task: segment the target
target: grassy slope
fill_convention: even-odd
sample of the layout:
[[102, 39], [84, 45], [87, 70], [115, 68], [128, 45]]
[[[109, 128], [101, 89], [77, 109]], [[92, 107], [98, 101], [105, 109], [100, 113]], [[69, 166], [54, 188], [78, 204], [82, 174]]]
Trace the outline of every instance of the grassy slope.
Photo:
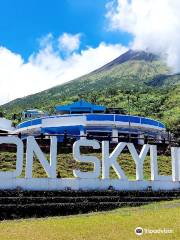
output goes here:
[[167, 67], [158, 61], [151, 62], [141, 61], [129, 61], [122, 64], [115, 66], [111, 69], [106, 71], [100, 72], [95, 72], [81, 77], [70, 82], [66, 84], [57, 86], [39, 93], [28, 96], [21, 99], [17, 99], [9, 103], [4, 105], [4, 109], [9, 110], [10, 111], [14, 109], [21, 110], [27, 107], [34, 107], [35, 105], [39, 107], [44, 107], [51, 106], [52, 102], [54, 108], [54, 103], [71, 102], [74, 97], [78, 97], [78, 94], [82, 94], [85, 92], [91, 95], [90, 91], [95, 91], [101, 89], [107, 89], [112, 87], [117, 87], [123, 89], [127, 89], [136, 88], [137, 84], [142, 86], [144, 89], [143, 81], [147, 82], [155, 77], [160, 74], [164, 74], [168, 73]]
[[[114, 66], [112, 69], [101, 72], [95, 72], [77, 79], [66, 84], [49, 89], [40, 93], [25, 97], [25, 98], [15, 100], [3, 106], [3, 110], [7, 111], [7, 116], [10, 116], [14, 112], [18, 113], [27, 108], [36, 107], [53, 113], [55, 104], [66, 104], [75, 101], [81, 97], [89, 101], [98, 103], [99, 104], [104, 104], [110, 107], [121, 107], [127, 112], [128, 107], [127, 98], [130, 93], [131, 95], [131, 113], [139, 115], [152, 117], [160, 120], [167, 124], [168, 127], [176, 127], [180, 122], [180, 109], [179, 105], [180, 99], [180, 75], [165, 77], [169, 70], [168, 70], [166, 66], [159, 61], [154, 61], [150, 62], [133, 60], [135, 61], [129, 61], [119, 65]], [[159, 75], [161, 76], [159, 81]]]
[[[57, 172], [59, 171], [61, 175], [61, 177], [65, 178], [69, 177], [73, 177], [73, 169], [80, 168], [81, 170], [90, 171], [92, 168], [92, 166], [87, 164], [80, 164], [76, 162], [73, 158], [72, 154], [68, 153], [70, 154], [60, 154], [58, 155], [57, 166]], [[118, 159], [118, 161], [122, 168], [125, 172], [129, 179], [135, 179], [135, 166], [134, 162], [130, 156], [129, 154], [125, 153], [121, 155], [120, 155]], [[3, 172], [4, 171], [15, 169], [15, 154], [13, 153], [1, 152], [0, 155], [0, 168]], [[159, 173], [163, 175], [171, 175], [171, 158], [166, 156], [159, 156], [158, 159]], [[33, 173], [34, 177], [46, 177], [45, 171], [44, 170], [37, 159], [34, 162], [33, 169]], [[144, 164], [144, 175], [146, 179], [150, 179], [150, 161], [149, 157], [146, 157]], [[113, 170], [111, 168], [111, 177], [113, 178], [117, 178], [117, 176]], [[95, 155], [100, 159], [101, 159], [101, 157], [100, 153], [96, 153]], [[25, 166], [23, 170], [22, 176], [24, 176], [24, 172]], [[25, 163], [25, 158], [24, 160], [24, 165]]]
[[152, 117], [160, 120], [167, 124], [167, 126], [172, 128], [180, 124], [180, 109], [179, 105], [180, 99], [180, 75], [177, 75], [166, 77], [169, 70], [162, 62], [158, 61], [151, 61], [153, 62], [133, 60], [134, 61], [129, 61], [119, 65], [115, 65], [112, 69], [100, 72], [94, 72], [63, 85], [52, 88], [37, 94], [13, 101], [3, 106], [3, 110], [7, 111], [7, 116], [11, 116], [13, 112], [17, 113], [27, 108], [36, 107], [53, 113], [55, 104], [66, 104], [76, 100], [82, 97], [86, 100], [111, 107], [121, 107], [127, 112], [128, 107], [127, 96], [131, 93], [131, 113], [139, 115]]
[[[108, 212], [96, 213], [83, 215], [64, 217], [57, 217], [42, 219], [36, 219], [12, 221], [4, 221], [0, 223], [0, 240], [7, 240], [11, 239], [16, 240], [30, 240], [34, 239], [45, 240], [87, 240], [119, 240], [117, 239], [125, 240], [142, 239], [146, 240], [153, 239], [155, 240], [160, 239], [164, 240], [167, 239], [180, 239], [180, 220], [179, 216], [180, 212], [180, 201], [172, 201], [170, 202], [162, 202], [134, 208], [123, 208]], [[142, 236], [135, 236], [134, 229], [139, 226], [147, 229], [172, 229], [174, 233], [168, 234], [145, 234]]]

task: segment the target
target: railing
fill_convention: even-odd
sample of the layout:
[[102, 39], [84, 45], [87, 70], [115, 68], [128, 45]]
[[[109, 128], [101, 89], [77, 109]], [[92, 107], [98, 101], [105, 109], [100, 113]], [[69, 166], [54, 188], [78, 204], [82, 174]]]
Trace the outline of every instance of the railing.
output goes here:
[[31, 126], [36, 125], [42, 124], [42, 119], [40, 118], [36, 119], [35, 119], [23, 122], [17, 125], [17, 129], [18, 129]]
[[[134, 116], [125, 115], [111, 114], [86, 114], [86, 120], [89, 121], [102, 121], [121, 122], [127, 122], [138, 124], [143, 124], [161, 128], [164, 129], [165, 129], [165, 125], [160, 122], [149, 118]], [[68, 115], [64, 116], [51, 116], [43, 118], [39, 118], [23, 122], [18, 125], [17, 124], [17, 129], [33, 126], [41, 124], [43, 119], [51, 118], [55, 118], [68, 117], [85, 116], [83, 115]]]

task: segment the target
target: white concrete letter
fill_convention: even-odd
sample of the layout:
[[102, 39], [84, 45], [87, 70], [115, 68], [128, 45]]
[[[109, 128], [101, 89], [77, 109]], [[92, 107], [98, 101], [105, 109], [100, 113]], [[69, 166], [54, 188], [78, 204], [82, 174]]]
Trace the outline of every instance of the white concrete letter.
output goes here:
[[143, 165], [145, 158], [146, 157], [150, 147], [149, 146], [148, 144], [145, 144], [142, 149], [140, 153], [140, 154], [139, 156], [133, 144], [131, 143], [127, 143], [128, 148], [134, 161], [135, 161], [136, 167], [136, 180], [143, 180]]
[[100, 161], [97, 157], [93, 156], [85, 156], [81, 155], [80, 151], [80, 147], [82, 146], [86, 146], [93, 147], [93, 149], [99, 149], [100, 147], [99, 142], [95, 140], [77, 140], [73, 145], [73, 157], [76, 161], [80, 162], [93, 163], [94, 165], [94, 171], [92, 172], [82, 172], [79, 170], [73, 170], [73, 174], [75, 177], [84, 178], [98, 178], [100, 174], [100, 170], [101, 164], [100, 166]]
[[155, 145], [150, 145], [150, 151], [151, 167], [151, 180], [153, 181], [155, 180], [170, 181], [172, 180], [171, 176], [162, 176], [158, 174], [158, 170], [157, 155], [157, 146]]
[[33, 158], [34, 154], [37, 156], [46, 173], [49, 178], [56, 178], [56, 169], [57, 151], [57, 138], [53, 136], [54, 137], [51, 137], [50, 157], [50, 164], [47, 160], [44, 154], [41, 150], [34, 137], [30, 136], [27, 139], [26, 161], [26, 166], [25, 177], [28, 178], [32, 178], [32, 174]]
[[109, 152], [109, 142], [107, 141], [103, 141], [102, 144], [102, 179], [110, 178], [109, 174], [110, 170], [110, 167], [112, 167], [116, 173], [118, 177], [118, 178], [126, 180], [127, 178], [124, 173], [120, 166], [117, 162], [117, 158], [120, 154], [127, 144], [122, 142], [118, 144], [114, 150], [110, 155]]
[[175, 181], [180, 181], [180, 147], [173, 147], [171, 148], [172, 164], [172, 180]]
[[17, 146], [16, 163], [16, 170], [14, 171], [0, 171], [0, 178], [15, 178], [21, 175], [23, 167], [23, 142], [17, 137], [11, 136], [9, 137], [0, 137], [0, 144], [6, 143], [11, 144], [15, 144]]

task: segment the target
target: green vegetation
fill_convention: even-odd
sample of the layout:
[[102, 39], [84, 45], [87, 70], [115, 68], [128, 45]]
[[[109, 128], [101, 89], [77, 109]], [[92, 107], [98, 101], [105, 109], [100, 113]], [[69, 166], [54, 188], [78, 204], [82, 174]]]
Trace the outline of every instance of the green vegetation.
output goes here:
[[[161, 202], [139, 207], [135, 207], [121, 208], [113, 211], [80, 215], [65, 217], [54, 217], [42, 219], [34, 219], [11, 221], [2, 221], [0, 224], [0, 240], [6, 240], [10, 239], [17, 240], [30, 240], [34, 239], [45, 240], [76, 240], [74, 239], [83, 240], [113, 240], [142, 239], [146, 240], [155, 239], [180, 239], [180, 220], [179, 216], [180, 212], [180, 201]], [[145, 229], [169, 229], [174, 232], [167, 234], [145, 234], [142, 236], [136, 236], [133, 230], [137, 227], [141, 227]]]
[[167, 66], [156, 57], [152, 57], [148, 59], [149, 55], [141, 52], [135, 53], [129, 57], [128, 52], [124, 54], [127, 60], [118, 62], [119, 61], [112, 62], [111, 66], [107, 65], [98, 70], [63, 85], [60, 85], [42, 92], [19, 99], [17, 99], [7, 104], [3, 105], [1, 110], [6, 112], [6, 117], [11, 117], [13, 113], [18, 113], [27, 108], [34, 108], [34, 107], [54, 113], [54, 106], [60, 104], [66, 104], [78, 100], [79, 98], [83, 98], [88, 101], [104, 105], [108, 107], [118, 107], [123, 109], [123, 112], [128, 112], [128, 96], [130, 96], [130, 110], [132, 114], [143, 116], [148, 116], [160, 120], [166, 124], [168, 128], [175, 130], [180, 129], [180, 74], [171, 75]]
[[[73, 159], [73, 157], [71, 153], [65, 154], [60, 153], [62, 154], [58, 154], [57, 163], [57, 172], [59, 172], [61, 177], [64, 178], [73, 177], [73, 169], [79, 168], [84, 171], [88, 171], [92, 170], [92, 164], [78, 163]], [[123, 154], [119, 156], [118, 161], [122, 168], [125, 172], [129, 179], [135, 179], [135, 164], [131, 156], [127, 153], [123, 153]], [[1, 152], [0, 155], [0, 169], [3, 171], [11, 170], [15, 169], [16, 160], [16, 156], [15, 153]], [[162, 155], [158, 157], [159, 174], [164, 175], [171, 175], [171, 158], [167, 156]], [[43, 168], [37, 159], [34, 160], [33, 171], [33, 176], [36, 177], [47, 177], [45, 172]], [[144, 163], [144, 176], [146, 179], [150, 179], [150, 161], [149, 156], [147, 156]], [[113, 169], [111, 169], [111, 178], [117, 178], [117, 176]], [[95, 155], [100, 159], [101, 159], [101, 154], [99, 153], [91, 153]], [[24, 176], [25, 166], [24, 166], [23, 171], [21, 178], [22, 177]], [[25, 165], [25, 158], [24, 160], [24, 165]]]
[[[147, 59], [148, 54], [145, 59], [139, 58], [127, 59], [122, 62], [115, 62], [110, 66], [106, 66], [85, 76], [79, 78], [66, 84], [55, 87], [42, 92], [19, 99], [13, 101], [0, 107], [7, 117], [11, 118], [14, 113], [19, 113], [25, 109], [30, 108], [37, 108], [54, 113], [54, 106], [59, 104], [64, 105], [82, 98], [88, 101], [104, 105], [108, 107], [118, 107], [127, 113], [128, 105], [128, 95], [130, 99], [130, 110], [132, 114], [147, 116], [158, 119], [167, 124], [168, 127], [175, 131], [180, 130], [180, 74], [170, 75], [170, 71], [165, 64], [156, 58]], [[0, 240], [12, 239], [17, 240], [33, 239], [45, 240], [68, 239], [88, 240], [95, 239], [100, 240], [107, 239], [111, 240], [136, 239], [140, 238], [147, 239], [180, 239], [180, 221], [179, 217], [180, 211], [180, 200], [163, 203], [156, 203], [144, 206], [133, 208], [122, 208], [114, 211], [74, 216], [12, 221], [2, 221], [0, 224]], [[85, 171], [90, 171], [93, 167], [88, 164], [81, 164], [74, 161], [71, 153], [58, 153], [57, 170], [62, 178], [73, 177], [72, 169], [79, 168]], [[125, 173], [129, 179], [135, 179], [135, 164], [129, 154], [124, 153], [117, 159]], [[5, 171], [15, 169], [15, 153], [0, 152], [0, 170]], [[135, 236], [134, 229], [139, 226], [151, 229], [162, 229], [166, 228], [174, 230], [172, 234], [146, 234], [141, 237]], [[162, 154], [158, 159], [159, 174], [164, 175], [171, 175], [171, 158]], [[44, 170], [36, 158], [34, 159], [33, 172], [33, 177], [46, 177]], [[146, 179], [150, 179], [150, 159], [147, 157], [144, 164], [144, 175]], [[117, 178], [115, 172], [111, 169], [111, 178]], [[101, 159], [101, 153], [92, 153], [100, 159]], [[25, 155], [24, 158], [24, 166], [21, 178], [25, 173]]]

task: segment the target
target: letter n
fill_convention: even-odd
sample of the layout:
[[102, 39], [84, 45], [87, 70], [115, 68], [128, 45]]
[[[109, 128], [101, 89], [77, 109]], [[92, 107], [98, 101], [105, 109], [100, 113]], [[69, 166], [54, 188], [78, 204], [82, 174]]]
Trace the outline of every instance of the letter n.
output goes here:
[[50, 157], [50, 164], [47, 160], [44, 154], [41, 150], [34, 137], [30, 136], [27, 138], [27, 142], [26, 161], [26, 168], [25, 177], [28, 178], [32, 178], [32, 172], [33, 160], [34, 154], [37, 156], [46, 173], [49, 178], [56, 178], [56, 168], [57, 150], [57, 138], [53, 136], [54, 137], [51, 137]]

